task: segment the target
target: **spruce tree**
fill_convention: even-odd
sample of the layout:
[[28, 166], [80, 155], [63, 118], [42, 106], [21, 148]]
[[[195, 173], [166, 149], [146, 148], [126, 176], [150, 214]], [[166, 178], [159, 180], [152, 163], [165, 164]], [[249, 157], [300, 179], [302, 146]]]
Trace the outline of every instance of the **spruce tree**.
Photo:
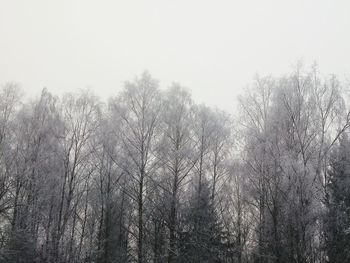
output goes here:
[[331, 168], [329, 172], [329, 178], [327, 186], [326, 185], [327, 193], [326, 203], [328, 209], [325, 221], [326, 247], [328, 257], [328, 261], [333, 263], [348, 262], [350, 261], [350, 141], [345, 134], [339, 139], [339, 145], [332, 155]]
[[201, 190], [195, 194], [190, 203], [189, 211], [186, 216], [185, 221], [186, 229], [181, 232], [180, 239], [180, 257], [178, 262], [206, 262], [210, 263], [223, 262], [222, 258], [225, 252], [225, 247], [223, 231], [221, 225], [211, 201], [208, 183], [205, 180], [202, 184]]

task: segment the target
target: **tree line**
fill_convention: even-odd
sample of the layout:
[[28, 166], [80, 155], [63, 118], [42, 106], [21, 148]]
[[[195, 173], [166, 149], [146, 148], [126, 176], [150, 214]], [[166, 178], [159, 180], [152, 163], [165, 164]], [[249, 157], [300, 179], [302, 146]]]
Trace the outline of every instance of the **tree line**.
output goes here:
[[324, 77], [314, 68], [307, 70], [298, 69], [280, 78], [256, 77], [244, 94], [239, 97], [239, 109], [234, 116], [218, 109], [194, 103], [188, 90], [175, 83], [165, 90], [160, 89], [157, 81], [147, 72], [130, 82], [126, 82], [122, 91], [104, 103], [89, 90], [57, 96], [44, 89], [39, 97], [23, 100], [23, 93], [16, 83], [4, 84], [0, 92], [0, 262], [19, 263], [79, 263], [146, 262], [243, 263], [307, 263], [350, 262], [350, 140], [349, 136], [350, 114], [347, 110], [345, 85], [334, 76]]

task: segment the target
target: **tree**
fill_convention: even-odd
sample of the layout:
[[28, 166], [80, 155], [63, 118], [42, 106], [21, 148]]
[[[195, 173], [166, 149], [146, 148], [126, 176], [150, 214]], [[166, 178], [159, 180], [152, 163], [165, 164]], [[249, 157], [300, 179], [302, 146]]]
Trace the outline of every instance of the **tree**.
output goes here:
[[124, 90], [111, 106], [115, 114], [115, 119], [120, 122], [120, 127], [121, 138], [125, 155], [123, 162], [118, 164], [133, 183], [127, 191], [129, 195], [135, 203], [137, 214], [135, 225], [136, 248], [137, 260], [140, 263], [146, 262], [144, 242], [146, 234], [144, 230], [145, 222], [144, 206], [147, 199], [145, 196], [153, 189], [149, 188], [152, 176], [153, 176], [158, 165], [158, 161], [155, 155], [153, 149], [157, 136], [157, 127], [161, 110], [162, 103], [159, 91], [158, 90], [157, 83], [146, 71], [139, 80], [138, 78], [133, 82], [126, 82]]
[[338, 137], [348, 128], [349, 123], [347, 116], [344, 121], [337, 121], [344, 117], [343, 105], [340, 88], [335, 79], [321, 80], [315, 70], [304, 74], [299, 68], [289, 76], [276, 80], [268, 79], [257, 79], [257, 90], [247, 96], [243, 101], [242, 108], [247, 117], [243, 123], [243, 135], [246, 139], [245, 148], [245, 163], [248, 174], [251, 180], [251, 192], [257, 211], [257, 233], [258, 245], [255, 253], [257, 262], [265, 262], [269, 260], [276, 262], [286, 262], [290, 261], [303, 262], [321, 260], [320, 243], [316, 240], [321, 232], [318, 219], [322, 213], [323, 185], [328, 155]]
[[176, 83], [165, 93], [164, 110], [162, 116], [162, 126], [163, 130], [162, 139], [158, 148], [158, 154], [163, 168], [164, 174], [159, 181], [159, 183], [164, 191], [164, 197], [167, 202], [165, 209], [167, 226], [169, 230], [168, 262], [173, 262], [178, 254], [178, 238], [179, 224], [178, 219], [179, 215], [180, 197], [182, 193], [184, 185], [188, 176], [191, 172], [196, 162], [194, 153], [192, 149], [194, 146], [194, 140], [192, 130], [192, 113], [191, 109], [192, 105], [192, 101], [188, 92]]
[[114, 133], [116, 124], [108, 119], [103, 119], [95, 145], [97, 146], [94, 150], [94, 161], [96, 165], [97, 174], [92, 186], [92, 190], [96, 191], [96, 195], [90, 202], [94, 202], [94, 207], [99, 213], [96, 217], [96, 223], [98, 226], [96, 241], [96, 261], [100, 263], [121, 262], [128, 262], [128, 249], [129, 245], [128, 238], [128, 215], [127, 208], [130, 207], [130, 201], [126, 193], [127, 178], [122, 170], [118, 165], [121, 156], [119, 152], [121, 145], [119, 135]]
[[331, 160], [331, 167], [329, 171], [329, 180], [326, 187], [327, 189], [327, 211], [325, 219], [326, 247], [328, 258], [328, 262], [346, 262], [350, 260], [350, 141], [346, 133], [339, 138], [339, 145], [333, 152]]
[[219, 221], [211, 200], [211, 196], [208, 182], [204, 179], [202, 182], [200, 196], [197, 195], [197, 191], [193, 193], [187, 213], [185, 217], [185, 222], [186, 226], [181, 233], [180, 250], [179, 262], [192, 262], [196, 263], [203, 262], [224, 262], [224, 258], [226, 249], [224, 241], [224, 237], [221, 222]]
[[158, 83], [147, 73], [131, 82], [126, 82], [124, 89], [106, 105], [88, 91], [56, 97], [44, 89], [38, 98], [21, 101], [17, 84], [6, 84], [0, 92], [0, 262], [76, 263], [161, 262], [315, 263], [344, 262], [349, 261], [350, 221], [349, 171], [350, 141], [347, 134], [350, 124], [350, 113], [346, 112], [342, 83], [335, 77], [323, 78], [314, 66], [309, 72], [298, 67], [293, 73], [278, 78], [266, 77], [256, 79], [252, 87], [240, 100], [241, 113], [236, 120], [225, 112], [194, 103], [188, 91], [176, 83], [163, 92], [158, 89]]
[[11, 207], [11, 198], [9, 197], [9, 193], [11, 189], [11, 182], [12, 166], [14, 157], [16, 153], [13, 150], [12, 143], [14, 143], [15, 137], [14, 139], [13, 132], [15, 129], [16, 124], [15, 123], [16, 113], [20, 103], [21, 94], [20, 89], [18, 85], [14, 83], [7, 83], [1, 88], [0, 95], [0, 215], [2, 218], [7, 215]]
[[95, 167], [89, 163], [94, 148], [90, 143], [96, 132], [99, 126], [100, 114], [99, 102], [96, 97], [86, 91], [76, 96], [72, 94], [66, 94], [63, 100], [61, 116], [64, 124], [61, 134], [58, 135], [61, 140], [61, 147], [57, 156], [62, 164], [58, 174], [57, 183], [59, 187], [58, 194], [54, 196], [55, 208], [54, 216], [55, 220], [52, 236], [52, 258], [57, 261], [59, 259], [63, 261], [69, 262], [75, 258], [76, 254], [76, 232], [78, 228], [80, 209], [85, 209], [81, 205], [81, 201], [89, 186], [88, 182]]
[[38, 239], [40, 234], [39, 230], [44, 222], [41, 213], [46, 207], [46, 196], [50, 193], [43, 182], [50, 182], [50, 173], [45, 173], [45, 170], [51, 170], [54, 156], [49, 152], [58, 144], [53, 135], [53, 131], [57, 122], [57, 117], [55, 107], [56, 99], [44, 89], [39, 99], [23, 107], [18, 113], [16, 120], [16, 129], [14, 132], [16, 140], [12, 145], [14, 147], [16, 154], [13, 165], [13, 206], [11, 222], [10, 237], [8, 244], [8, 253], [13, 253], [17, 256], [12, 256], [7, 260], [21, 260], [21, 262], [31, 262], [37, 259], [43, 252], [38, 245], [42, 241]]

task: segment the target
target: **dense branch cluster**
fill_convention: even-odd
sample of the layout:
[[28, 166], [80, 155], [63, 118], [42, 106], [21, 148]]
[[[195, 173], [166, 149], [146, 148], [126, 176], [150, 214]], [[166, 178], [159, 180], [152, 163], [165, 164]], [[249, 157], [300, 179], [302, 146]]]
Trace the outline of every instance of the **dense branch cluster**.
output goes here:
[[15, 84], [5, 84], [0, 92], [0, 262], [44, 263], [181, 262], [228, 262], [285, 263], [350, 262], [350, 140], [347, 135], [350, 121], [341, 84], [334, 76], [323, 80], [315, 69], [305, 72], [299, 69], [289, 75], [279, 78], [256, 78], [247, 92], [239, 98], [239, 113], [234, 117], [222, 111], [193, 103], [188, 91], [176, 83], [166, 90], [159, 90], [157, 82], [147, 72], [132, 82], [126, 82], [123, 90], [105, 104], [87, 90], [58, 97], [44, 89], [39, 98], [23, 102], [20, 90]]

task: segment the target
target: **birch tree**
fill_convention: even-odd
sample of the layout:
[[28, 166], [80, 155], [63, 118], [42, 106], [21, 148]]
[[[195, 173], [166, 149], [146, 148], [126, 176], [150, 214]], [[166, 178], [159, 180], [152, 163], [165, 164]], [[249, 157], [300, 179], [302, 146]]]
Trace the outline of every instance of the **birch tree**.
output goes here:
[[136, 218], [134, 218], [134, 227], [133, 235], [136, 240], [136, 246], [137, 262], [141, 263], [146, 262], [145, 247], [145, 219], [144, 208], [147, 194], [151, 193], [150, 182], [158, 166], [158, 161], [154, 153], [154, 146], [157, 139], [157, 128], [162, 104], [157, 82], [147, 73], [144, 73], [141, 78], [135, 79], [135, 82], [126, 82], [124, 90], [111, 105], [116, 115], [115, 119], [121, 122], [121, 138], [125, 155], [123, 162], [119, 164], [128, 177], [133, 182], [128, 190], [128, 194], [132, 199], [135, 205]]

